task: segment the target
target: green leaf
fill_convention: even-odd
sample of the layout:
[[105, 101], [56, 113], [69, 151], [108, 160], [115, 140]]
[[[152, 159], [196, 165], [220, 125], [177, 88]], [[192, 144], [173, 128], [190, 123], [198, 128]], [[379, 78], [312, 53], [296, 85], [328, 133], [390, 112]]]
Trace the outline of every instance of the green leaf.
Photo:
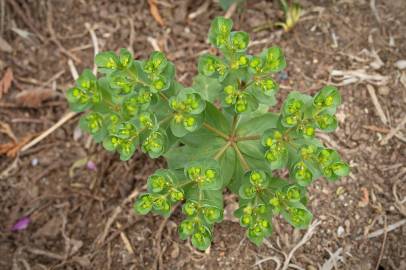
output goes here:
[[105, 128], [104, 120], [102, 115], [94, 112], [90, 112], [80, 118], [79, 125], [81, 129], [91, 134], [96, 142], [102, 142], [105, 137], [107, 132]]
[[133, 57], [131, 53], [126, 49], [125, 48], [121, 48], [119, 54], [119, 58], [120, 66], [123, 68], [129, 68], [133, 63]]
[[187, 133], [196, 131], [200, 128], [204, 121], [204, 114], [192, 115], [194, 114], [187, 114], [183, 115], [179, 114], [175, 114], [175, 116], [171, 119], [170, 123], [170, 127], [173, 134], [177, 137], [182, 137], [186, 135]]
[[205, 117], [205, 121], [210, 125], [226, 134], [229, 134], [230, 132], [231, 127], [229, 122], [226, 118], [224, 114], [212, 104], [208, 102], [206, 104]]
[[218, 48], [222, 48], [226, 46], [226, 45], [229, 41], [229, 37], [233, 24], [232, 20], [222, 17], [217, 17], [212, 21], [211, 26], [209, 32], [209, 40], [212, 45]]
[[222, 176], [224, 183], [224, 185], [227, 185], [230, 181], [234, 173], [237, 160], [235, 152], [233, 148], [232, 147], [228, 147], [224, 154], [220, 157], [219, 161], [221, 169]]
[[[185, 88], [180, 91], [176, 98], [176, 102], [180, 103], [184, 106], [186, 111], [191, 114], [199, 114], [205, 109], [206, 103], [202, 98], [200, 94], [195, 89], [191, 88]], [[175, 111], [177, 106], [172, 106]], [[168, 102], [173, 102], [173, 99]]]
[[170, 128], [172, 133], [177, 137], [181, 137], [185, 136], [188, 132], [188, 131], [184, 126], [182, 123], [183, 122], [177, 122], [174, 117], [170, 122]]
[[317, 128], [324, 132], [332, 132], [336, 130], [338, 126], [338, 123], [336, 118], [335, 115], [332, 115], [326, 112], [322, 112], [314, 117], [314, 118], [316, 122]]
[[204, 160], [200, 160], [189, 162], [187, 165], [186, 163], [184, 171], [186, 177], [195, 182], [200, 190], [219, 190], [223, 185], [223, 181], [222, 177], [220, 164], [216, 161], [212, 159], [208, 159]]
[[129, 77], [127, 71], [117, 70], [110, 73], [108, 78], [110, 83], [110, 86], [114, 92], [113, 93], [114, 95], [123, 96], [133, 93], [134, 89], [136, 85], [134, 81]]
[[206, 206], [208, 207], [204, 207], [202, 211], [205, 220], [208, 224], [212, 224], [221, 222], [223, 218], [223, 209], [221, 208], [210, 206]]
[[247, 49], [249, 42], [249, 35], [245, 32], [239, 31], [235, 31], [237, 32], [232, 32], [230, 36], [231, 45], [233, 49], [233, 51], [238, 52], [243, 52]]
[[193, 85], [191, 86], [199, 92], [201, 94], [202, 98], [210, 102], [214, 102], [217, 99], [222, 88], [221, 84], [219, 83], [217, 79], [213, 78], [209, 78], [205, 76], [201, 75], [197, 75], [193, 80]]
[[98, 71], [102, 73], [108, 74], [118, 69], [120, 64], [120, 62], [119, 58], [114, 52], [110, 51], [105, 51], [107, 52], [102, 52], [98, 53], [95, 57], [95, 62], [98, 68]]
[[157, 75], [161, 73], [166, 67], [168, 63], [168, 61], [165, 56], [164, 53], [158, 51], [154, 51], [150, 56], [150, 58], [144, 63], [143, 68], [144, 71], [149, 74], [153, 74]]
[[167, 149], [168, 145], [168, 138], [165, 131], [161, 130], [157, 130], [159, 131], [152, 131], [144, 141], [142, 144], [142, 150], [144, 153], [148, 153], [149, 156], [154, 159], [159, 157], [165, 153]]
[[225, 144], [224, 140], [216, 137], [209, 141], [203, 141], [196, 147], [189, 145], [181, 145], [183, 146], [176, 145], [169, 149], [164, 155], [168, 163], [169, 168], [176, 169], [183, 168], [186, 163], [200, 159], [206, 159], [213, 158], [215, 155]]
[[144, 215], [148, 213], [152, 210], [153, 202], [153, 198], [152, 200], [151, 194], [147, 193], [142, 193], [144, 194], [139, 195], [134, 205], [134, 211], [138, 213]]
[[162, 191], [169, 186], [173, 185], [176, 181], [176, 176], [171, 170], [167, 169], [159, 169], [154, 172], [154, 174], [148, 177], [147, 186], [147, 190], [152, 193], [158, 193]]
[[210, 246], [211, 242], [211, 233], [210, 229], [203, 225], [200, 225], [196, 231], [197, 232], [193, 233], [191, 240], [193, 246], [200, 250], [205, 250]]
[[260, 135], [266, 130], [271, 128], [275, 128], [279, 117], [278, 115], [274, 113], [269, 112], [254, 118], [246, 117], [242, 117], [238, 124], [236, 134], [241, 137], [256, 134]]
[[238, 194], [239, 193], [239, 189], [242, 183], [243, 183], [243, 179], [244, 171], [240, 163], [241, 162], [236, 162], [235, 167], [234, 174], [231, 180], [227, 185], [227, 188], [231, 190], [234, 194]]
[[167, 77], [160, 75], [156, 75], [158, 76], [154, 76], [152, 81], [150, 85], [150, 89], [152, 93], [158, 93], [167, 90], [170, 86], [171, 82]]
[[256, 195], [256, 190], [254, 186], [249, 183], [244, 183], [240, 186], [239, 193], [238, 191], [239, 196], [243, 199], [253, 199]]
[[307, 228], [310, 224], [312, 220], [313, 216], [312, 214], [302, 203], [298, 202], [291, 202], [287, 205], [289, 205], [287, 209], [283, 209], [281, 213], [285, 220], [291, 224], [293, 226], [298, 229], [303, 229]]
[[184, 222], [183, 220], [179, 226], [178, 232], [180, 237], [180, 239], [185, 240], [190, 236], [191, 236], [194, 230], [195, 225], [192, 219], [185, 219]]
[[226, 77], [228, 73], [228, 69], [226, 64], [221, 61], [218, 57], [209, 54], [205, 54], [201, 56], [200, 55], [198, 62], [198, 73], [208, 77], [212, 77], [216, 78], [221, 81]]
[[341, 97], [336, 87], [332, 86], [324, 86], [314, 97], [313, 102], [313, 106], [314, 106], [316, 110], [324, 110], [322, 109], [328, 110], [329, 113], [334, 114], [336, 110], [336, 109], [341, 103]]
[[278, 72], [282, 70], [286, 67], [286, 61], [281, 49], [278, 47], [271, 47], [264, 51], [261, 55], [261, 56], [264, 60], [264, 69], [267, 71], [274, 72]]

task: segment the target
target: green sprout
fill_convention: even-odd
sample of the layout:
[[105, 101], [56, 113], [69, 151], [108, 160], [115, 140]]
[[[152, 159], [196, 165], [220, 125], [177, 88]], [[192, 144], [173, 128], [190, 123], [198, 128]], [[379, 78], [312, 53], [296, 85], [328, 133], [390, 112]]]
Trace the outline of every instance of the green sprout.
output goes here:
[[[178, 228], [180, 239], [189, 239], [197, 249], [204, 250], [209, 247], [213, 239], [215, 224], [223, 221], [224, 203], [223, 194], [225, 189], [239, 196], [239, 207], [235, 212], [250, 241], [258, 245], [272, 233], [272, 216], [280, 215], [295, 228], [307, 228], [313, 216], [307, 206], [307, 187], [320, 176], [332, 182], [349, 174], [349, 166], [335, 150], [327, 148], [316, 138], [317, 132], [333, 132], [337, 127], [336, 111], [341, 102], [340, 94], [335, 87], [326, 86], [313, 96], [294, 91], [290, 93], [284, 101], [279, 112], [269, 112], [269, 108], [275, 105], [279, 85], [275, 75], [286, 67], [285, 57], [281, 49], [275, 46], [264, 49], [261, 53], [254, 55], [247, 53], [249, 37], [247, 33], [233, 30], [233, 21], [219, 16], [212, 23], [209, 33], [210, 43], [221, 52], [223, 56], [203, 55], [198, 60], [198, 73], [190, 87], [186, 87], [175, 80], [175, 67], [162, 52], [153, 52], [148, 60], [135, 60], [127, 50], [121, 49], [118, 54], [114, 52], [101, 52], [95, 58], [99, 73], [95, 75], [89, 70], [85, 70], [72, 88], [67, 91], [67, 99], [72, 110], [83, 113], [80, 120], [80, 127], [87, 132], [108, 151], [117, 152], [123, 161], [131, 159], [138, 148], [152, 158], [165, 157], [169, 168], [156, 170], [148, 179], [146, 192], [138, 196], [134, 205], [135, 213], [144, 214], [152, 213], [168, 217], [176, 205], [181, 204], [184, 217]], [[277, 169], [286, 169], [290, 175], [284, 179], [274, 176]]]
[[280, 0], [284, 12], [285, 18], [285, 22], [279, 22], [274, 25], [279, 26], [283, 28], [285, 32], [290, 32], [299, 21], [302, 14], [301, 6], [297, 3], [293, 3], [290, 5], [285, 1], [287, 0]]

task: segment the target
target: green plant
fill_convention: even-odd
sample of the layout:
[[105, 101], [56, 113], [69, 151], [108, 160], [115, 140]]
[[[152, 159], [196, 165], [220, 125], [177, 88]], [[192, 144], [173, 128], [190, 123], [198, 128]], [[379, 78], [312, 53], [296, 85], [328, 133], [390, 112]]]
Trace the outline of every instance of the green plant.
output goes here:
[[301, 10], [302, 12], [300, 5], [297, 3], [293, 3], [290, 5], [285, 1], [287, 0], [280, 0], [284, 13], [285, 17], [285, 22], [279, 22], [274, 25], [279, 26], [283, 28], [285, 32], [288, 32], [293, 29], [294, 26], [298, 23], [301, 16]]
[[[306, 187], [315, 179], [321, 176], [333, 181], [349, 173], [348, 165], [342, 161], [335, 150], [325, 148], [321, 142], [314, 137], [317, 130], [331, 132], [337, 128], [337, 121], [334, 115], [341, 100], [339, 93], [334, 87], [326, 86], [313, 97], [297, 92], [290, 92], [279, 113], [268, 112], [269, 107], [275, 105], [275, 94], [278, 90], [278, 84], [271, 75], [282, 70], [287, 65], [281, 49], [277, 47], [268, 48], [258, 55], [246, 54], [250, 38], [246, 32], [232, 31], [232, 21], [218, 16], [212, 23], [209, 34], [209, 41], [223, 53], [223, 57], [206, 54], [200, 57], [198, 63], [199, 74], [195, 77], [192, 87], [185, 87], [174, 80], [175, 68], [161, 52], [153, 52], [147, 61], [133, 60], [132, 55], [123, 48], [118, 55], [112, 52], [102, 52], [94, 58], [99, 70], [104, 76], [98, 78], [88, 70], [84, 71], [73, 88], [68, 90], [67, 97], [73, 111], [89, 111], [80, 118], [80, 126], [89, 133], [109, 151], [117, 151], [123, 161], [130, 158], [138, 146], [152, 158], [166, 157], [169, 169], [160, 169], [148, 178], [148, 191], [137, 198], [134, 208], [139, 214], [156, 213], [167, 217], [176, 203], [183, 202], [182, 212], [187, 216], [178, 227], [181, 239], [191, 238], [192, 245], [203, 251], [211, 244], [214, 224], [223, 219], [223, 192], [226, 188], [239, 196], [239, 208], [235, 213], [243, 227], [247, 227], [247, 237], [257, 245], [272, 232], [271, 217], [280, 213], [288, 222], [297, 228], [307, 228], [313, 216], [306, 207]], [[289, 179], [282, 179], [274, 175], [274, 171], [283, 168], [289, 169]]]

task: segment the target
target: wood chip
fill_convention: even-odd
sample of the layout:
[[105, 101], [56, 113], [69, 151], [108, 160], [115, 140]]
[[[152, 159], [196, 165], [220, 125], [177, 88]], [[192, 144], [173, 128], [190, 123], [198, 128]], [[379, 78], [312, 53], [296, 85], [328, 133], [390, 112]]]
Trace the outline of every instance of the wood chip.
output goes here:
[[49, 89], [33, 89], [31, 90], [25, 90], [19, 93], [15, 96], [16, 103], [24, 107], [37, 108], [41, 106], [43, 102], [55, 96], [56, 94], [55, 90]]
[[1, 100], [2, 96], [8, 92], [11, 86], [13, 79], [13, 72], [11, 68], [7, 68], [2, 79], [0, 81], [0, 98]]

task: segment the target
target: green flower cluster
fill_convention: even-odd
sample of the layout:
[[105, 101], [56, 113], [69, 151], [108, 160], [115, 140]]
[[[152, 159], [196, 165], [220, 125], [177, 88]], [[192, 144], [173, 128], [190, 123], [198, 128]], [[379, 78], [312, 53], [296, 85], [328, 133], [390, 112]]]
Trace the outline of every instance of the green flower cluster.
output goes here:
[[133, 56], [125, 49], [121, 49], [118, 55], [113, 52], [103, 52], [98, 54], [95, 59], [98, 69], [104, 76], [98, 78], [87, 69], [83, 72], [77, 81], [76, 86], [67, 91], [67, 97], [72, 110], [80, 112], [90, 109], [92, 111], [81, 117], [80, 126], [94, 137], [96, 142], [102, 142], [106, 150], [119, 152], [121, 160], [127, 160], [134, 154], [137, 144], [141, 141], [143, 151], [148, 153], [154, 158], [163, 154], [166, 149], [167, 135], [165, 131], [160, 128], [161, 124], [158, 119], [162, 120], [165, 115], [154, 109], [162, 103], [160, 93], [176, 85], [173, 83], [174, 67], [161, 52], [154, 52], [147, 61], [139, 61], [133, 60]]
[[299, 185], [295, 184], [291, 184], [281, 179], [269, 176], [266, 172], [258, 170], [246, 172], [244, 177], [244, 181], [239, 190], [240, 202], [240, 206], [235, 214], [240, 220], [240, 225], [247, 228], [247, 237], [254, 243], [258, 245], [262, 243], [263, 239], [269, 236], [272, 232], [271, 220], [273, 215], [282, 214], [287, 221], [297, 228], [306, 228], [309, 224], [312, 218], [312, 214], [305, 207], [306, 202], [305, 189]]
[[223, 186], [220, 170], [217, 162], [213, 160], [202, 160], [192, 162], [187, 164], [183, 172], [164, 169], [157, 170], [148, 180], [148, 192], [139, 196], [135, 204], [135, 211], [141, 214], [146, 214], [152, 211], [157, 214], [168, 216], [174, 203], [187, 199], [182, 208], [182, 212], [186, 215], [186, 219], [179, 225], [179, 235], [184, 240], [190, 237], [193, 245], [197, 248], [203, 250], [207, 248], [211, 243], [213, 232], [213, 223], [220, 222], [223, 218], [223, 207], [221, 197], [221, 190]]
[[[327, 132], [332, 132], [337, 126], [337, 122], [334, 114], [341, 100], [340, 96], [336, 88], [328, 86], [324, 88], [313, 97], [296, 92], [291, 92], [284, 103], [282, 108], [282, 112], [278, 120], [276, 127], [265, 131], [262, 137], [262, 142], [264, 154], [264, 158], [269, 162], [271, 169], [275, 169], [288, 168], [291, 175], [296, 182], [302, 186], [308, 186], [313, 180], [323, 176], [331, 180], [335, 180], [342, 176], [348, 175], [349, 170], [348, 165], [341, 160], [337, 152], [331, 149], [326, 149], [319, 141], [314, 138], [316, 130]], [[323, 118], [333, 119], [327, 125], [323, 125], [327, 122], [320, 122], [321, 115]]]
[[198, 67], [199, 73], [204, 76], [216, 78], [221, 85], [222, 91], [220, 95], [222, 107], [227, 108], [233, 108], [236, 113], [252, 112], [258, 108], [259, 104], [272, 105], [275, 103], [275, 94], [278, 90], [278, 84], [269, 74], [281, 71], [287, 64], [280, 48], [274, 47], [264, 50], [260, 55], [250, 55], [246, 53], [249, 43], [249, 37], [246, 32], [232, 31], [232, 20], [219, 17], [212, 22], [209, 34], [209, 41], [224, 54], [223, 58], [208, 54], [201, 56], [199, 60]]
[[[223, 220], [223, 190], [227, 189], [239, 196], [239, 208], [235, 213], [250, 240], [258, 245], [272, 233], [272, 216], [280, 215], [296, 228], [306, 228], [312, 220], [312, 214], [306, 207], [306, 187], [319, 177], [334, 181], [349, 174], [349, 166], [340, 157], [337, 151], [325, 147], [316, 137], [317, 132], [332, 132], [337, 128], [336, 111], [341, 102], [341, 96], [335, 87], [327, 86], [313, 96], [291, 92], [285, 100], [279, 113], [269, 112], [269, 107], [275, 104], [275, 94], [278, 90], [278, 83], [271, 75], [282, 70], [287, 65], [280, 47], [271, 47], [256, 55], [247, 54], [249, 39], [248, 33], [232, 30], [232, 20], [219, 17], [213, 21], [209, 33], [209, 41], [222, 52], [223, 58], [207, 54], [200, 57], [198, 65], [199, 74], [195, 77], [190, 87], [185, 87], [174, 80], [175, 66], [160, 52], [153, 52], [147, 60], [135, 60], [127, 50], [121, 49], [118, 54], [111, 52], [103, 52], [97, 55], [95, 61], [101, 74], [97, 76], [89, 70], [85, 70], [78, 79], [75, 86], [67, 91], [67, 98], [72, 111], [85, 112], [80, 118], [80, 127], [89, 133], [109, 151], [117, 151], [123, 161], [130, 159], [138, 147], [152, 158], [165, 157], [168, 168], [158, 170], [148, 178], [148, 190], [137, 198], [133, 208], [140, 214], [154, 213], [168, 217], [177, 204], [181, 204], [185, 218], [177, 228], [181, 239], [191, 239], [192, 245], [201, 250], [207, 249], [212, 242], [214, 225]], [[274, 170], [288, 168], [289, 175], [285, 180], [275, 177]]]

